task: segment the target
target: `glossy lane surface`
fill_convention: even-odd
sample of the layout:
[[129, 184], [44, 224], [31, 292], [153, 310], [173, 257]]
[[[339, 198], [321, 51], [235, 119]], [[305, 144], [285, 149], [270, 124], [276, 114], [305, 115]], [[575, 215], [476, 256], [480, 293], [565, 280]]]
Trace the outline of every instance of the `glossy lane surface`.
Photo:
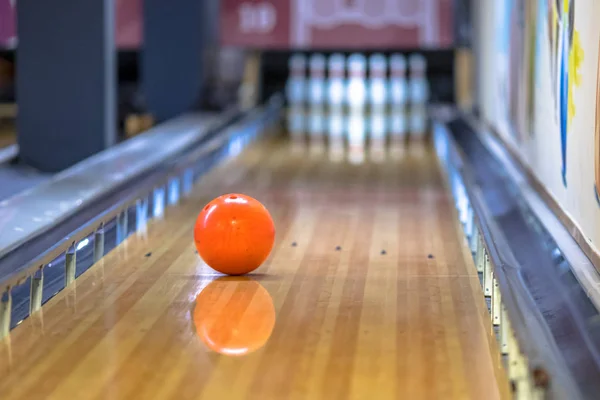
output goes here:
[[[179, 206], [168, 210], [164, 220], [152, 222], [146, 235], [130, 238], [43, 307], [42, 312], [24, 321], [2, 345], [0, 353], [0, 392], [8, 399], [282, 399], [497, 399], [506, 397], [507, 385], [497, 354], [477, 276], [456, 224], [456, 218], [433, 153], [424, 147], [390, 151], [385, 157], [357, 164], [331, 160], [326, 153], [317, 154], [282, 141], [272, 140], [259, 143], [210, 173], [196, 187], [194, 194]], [[227, 192], [247, 193], [267, 206], [277, 227], [276, 244], [267, 262], [248, 277], [221, 279], [198, 258], [192, 237], [196, 216], [210, 199]]]

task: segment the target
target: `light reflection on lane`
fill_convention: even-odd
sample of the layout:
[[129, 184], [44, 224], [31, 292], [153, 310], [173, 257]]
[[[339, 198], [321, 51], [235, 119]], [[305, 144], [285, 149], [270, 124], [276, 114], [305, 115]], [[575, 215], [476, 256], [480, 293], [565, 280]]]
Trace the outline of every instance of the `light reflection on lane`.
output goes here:
[[341, 107], [310, 107], [306, 110], [297, 105], [287, 111], [287, 127], [292, 143], [292, 153], [296, 155], [319, 156], [326, 154], [329, 160], [334, 163], [345, 162], [357, 165], [367, 162], [382, 163], [389, 157], [398, 160], [406, 155], [407, 147], [411, 146], [411, 154], [423, 147], [424, 134], [422, 130], [427, 129], [427, 116], [420, 110], [415, 110], [414, 116], [410, 109], [399, 106], [373, 108], [370, 113], [345, 110]]
[[273, 331], [276, 320], [276, 313], [272, 298], [268, 291], [257, 281], [248, 277], [230, 277], [222, 276], [212, 281], [201, 289], [194, 301], [193, 318], [194, 327], [197, 335], [208, 349], [225, 356], [243, 356], [251, 353], [263, 347], [269, 339]]

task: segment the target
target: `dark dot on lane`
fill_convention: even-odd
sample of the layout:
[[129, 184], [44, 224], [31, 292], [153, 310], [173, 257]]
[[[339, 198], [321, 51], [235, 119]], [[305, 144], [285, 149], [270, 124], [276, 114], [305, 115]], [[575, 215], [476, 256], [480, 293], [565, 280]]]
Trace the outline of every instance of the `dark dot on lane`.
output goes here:
[[297, 243], [296, 242], [292, 242], [291, 246], [292, 244], [292, 247], [296, 247], [297, 245]]
[[428, 257], [429, 259], [433, 259], [435, 257], [431, 254], [429, 254]]
[[387, 254], [386, 250], [381, 250], [381, 255], [383, 255]]
[[152, 252], [149, 252], [145, 254], [145, 257], [150, 257], [152, 254]]
[[341, 250], [341, 246], [336, 246], [336, 251], [340, 251]]

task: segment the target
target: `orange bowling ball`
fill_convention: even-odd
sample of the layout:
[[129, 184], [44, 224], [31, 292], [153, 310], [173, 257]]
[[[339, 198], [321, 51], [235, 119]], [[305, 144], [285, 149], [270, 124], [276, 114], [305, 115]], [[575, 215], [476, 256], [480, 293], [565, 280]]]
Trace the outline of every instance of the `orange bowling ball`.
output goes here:
[[199, 254], [206, 264], [218, 272], [230, 275], [242, 275], [251, 272], [260, 266], [269, 255], [274, 245], [275, 229], [273, 221], [268, 211], [262, 203], [252, 197], [241, 194], [227, 194], [214, 199], [205, 206], [197, 218], [194, 231], [195, 244]]

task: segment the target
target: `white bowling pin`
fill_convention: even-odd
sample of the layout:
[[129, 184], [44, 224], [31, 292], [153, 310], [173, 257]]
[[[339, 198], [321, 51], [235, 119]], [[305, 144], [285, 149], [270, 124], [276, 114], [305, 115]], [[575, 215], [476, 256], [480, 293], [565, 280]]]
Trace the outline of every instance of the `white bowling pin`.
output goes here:
[[406, 105], [408, 94], [408, 89], [406, 73], [407, 64], [405, 56], [399, 53], [391, 54], [390, 61], [390, 101], [393, 108]]
[[371, 142], [374, 144], [382, 144], [385, 142], [386, 130], [386, 116], [385, 111], [381, 108], [374, 108], [371, 112], [369, 121]]
[[322, 136], [324, 134], [325, 122], [325, 117], [323, 107], [316, 105], [310, 107], [308, 118], [308, 124], [307, 131], [308, 129], [308, 134], [312, 137]]
[[344, 115], [341, 109], [332, 111], [327, 114], [328, 126], [328, 133], [330, 138], [343, 138], [344, 128]]
[[329, 136], [328, 140], [330, 160], [336, 162], [342, 161], [344, 154], [344, 126], [345, 120], [343, 110], [339, 109], [328, 113], [328, 132]]
[[289, 105], [291, 106], [296, 106], [301, 104], [305, 101], [306, 89], [306, 80], [305, 76], [306, 70], [306, 57], [302, 54], [293, 54], [289, 60], [289, 78], [286, 84], [286, 93]]
[[390, 135], [392, 142], [399, 142], [403, 140], [406, 136], [407, 132], [407, 113], [405, 108], [397, 107], [392, 109], [390, 114], [389, 129]]
[[426, 75], [426, 60], [424, 56], [420, 54], [414, 53], [409, 57], [410, 77], [409, 81], [410, 89], [410, 99], [411, 103], [425, 104], [428, 100], [429, 89]]
[[347, 125], [348, 137], [348, 141], [350, 148], [363, 148], [366, 141], [366, 128], [365, 124], [366, 120], [364, 113], [357, 111], [351, 111], [348, 116]]
[[410, 108], [409, 127], [411, 136], [418, 139], [425, 137], [427, 126], [426, 104], [429, 96], [429, 89], [426, 74], [426, 61], [423, 55], [414, 53], [409, 57], [410, 77], [410, 100], [411, 104]]
[[347, 127], [348, 125], [348, 161], [353, 164], [359, 164], [363, 162], [365, 158], [366, 130], [364, 112], [359, 111], [349, 113]]
[[309, 113], [308, 124], [309, 141], [312, 152], [320, 153], [324, 147], [324, 141], [325, 137], [324, 133], [326, 120], [323, 107], [318, 105], [313, 105], [310, 109]]
[[320, 106], [323, 104], [325, 95], [325, 75], [326, 61], [324, 55], [316, 53], [310, 56], [309, 63], [309, 91], [308, 100], [309, 104]]
[[369, 98], [372, 108], [377, 110], [385, 107], [388, 98], [387, 65], [385, 55], [379, 53], [375, 53], [369, 57], [369, 79], [368, 84], [369, 94]]
[[351, 112], [363, 112], [366, 99], [366, 59], [364, 55], [356, 53], [349, 56], [347, 65], [349, 71], [349, 75], [347, 87], [347, 101]]
[[335, 53], [330, 56], [328, 62], [329, 78], [328, 76], [327, 98], [331, 112], [337, 112], [342, 109], [345, 92], [345, 57], [339, 53]]

